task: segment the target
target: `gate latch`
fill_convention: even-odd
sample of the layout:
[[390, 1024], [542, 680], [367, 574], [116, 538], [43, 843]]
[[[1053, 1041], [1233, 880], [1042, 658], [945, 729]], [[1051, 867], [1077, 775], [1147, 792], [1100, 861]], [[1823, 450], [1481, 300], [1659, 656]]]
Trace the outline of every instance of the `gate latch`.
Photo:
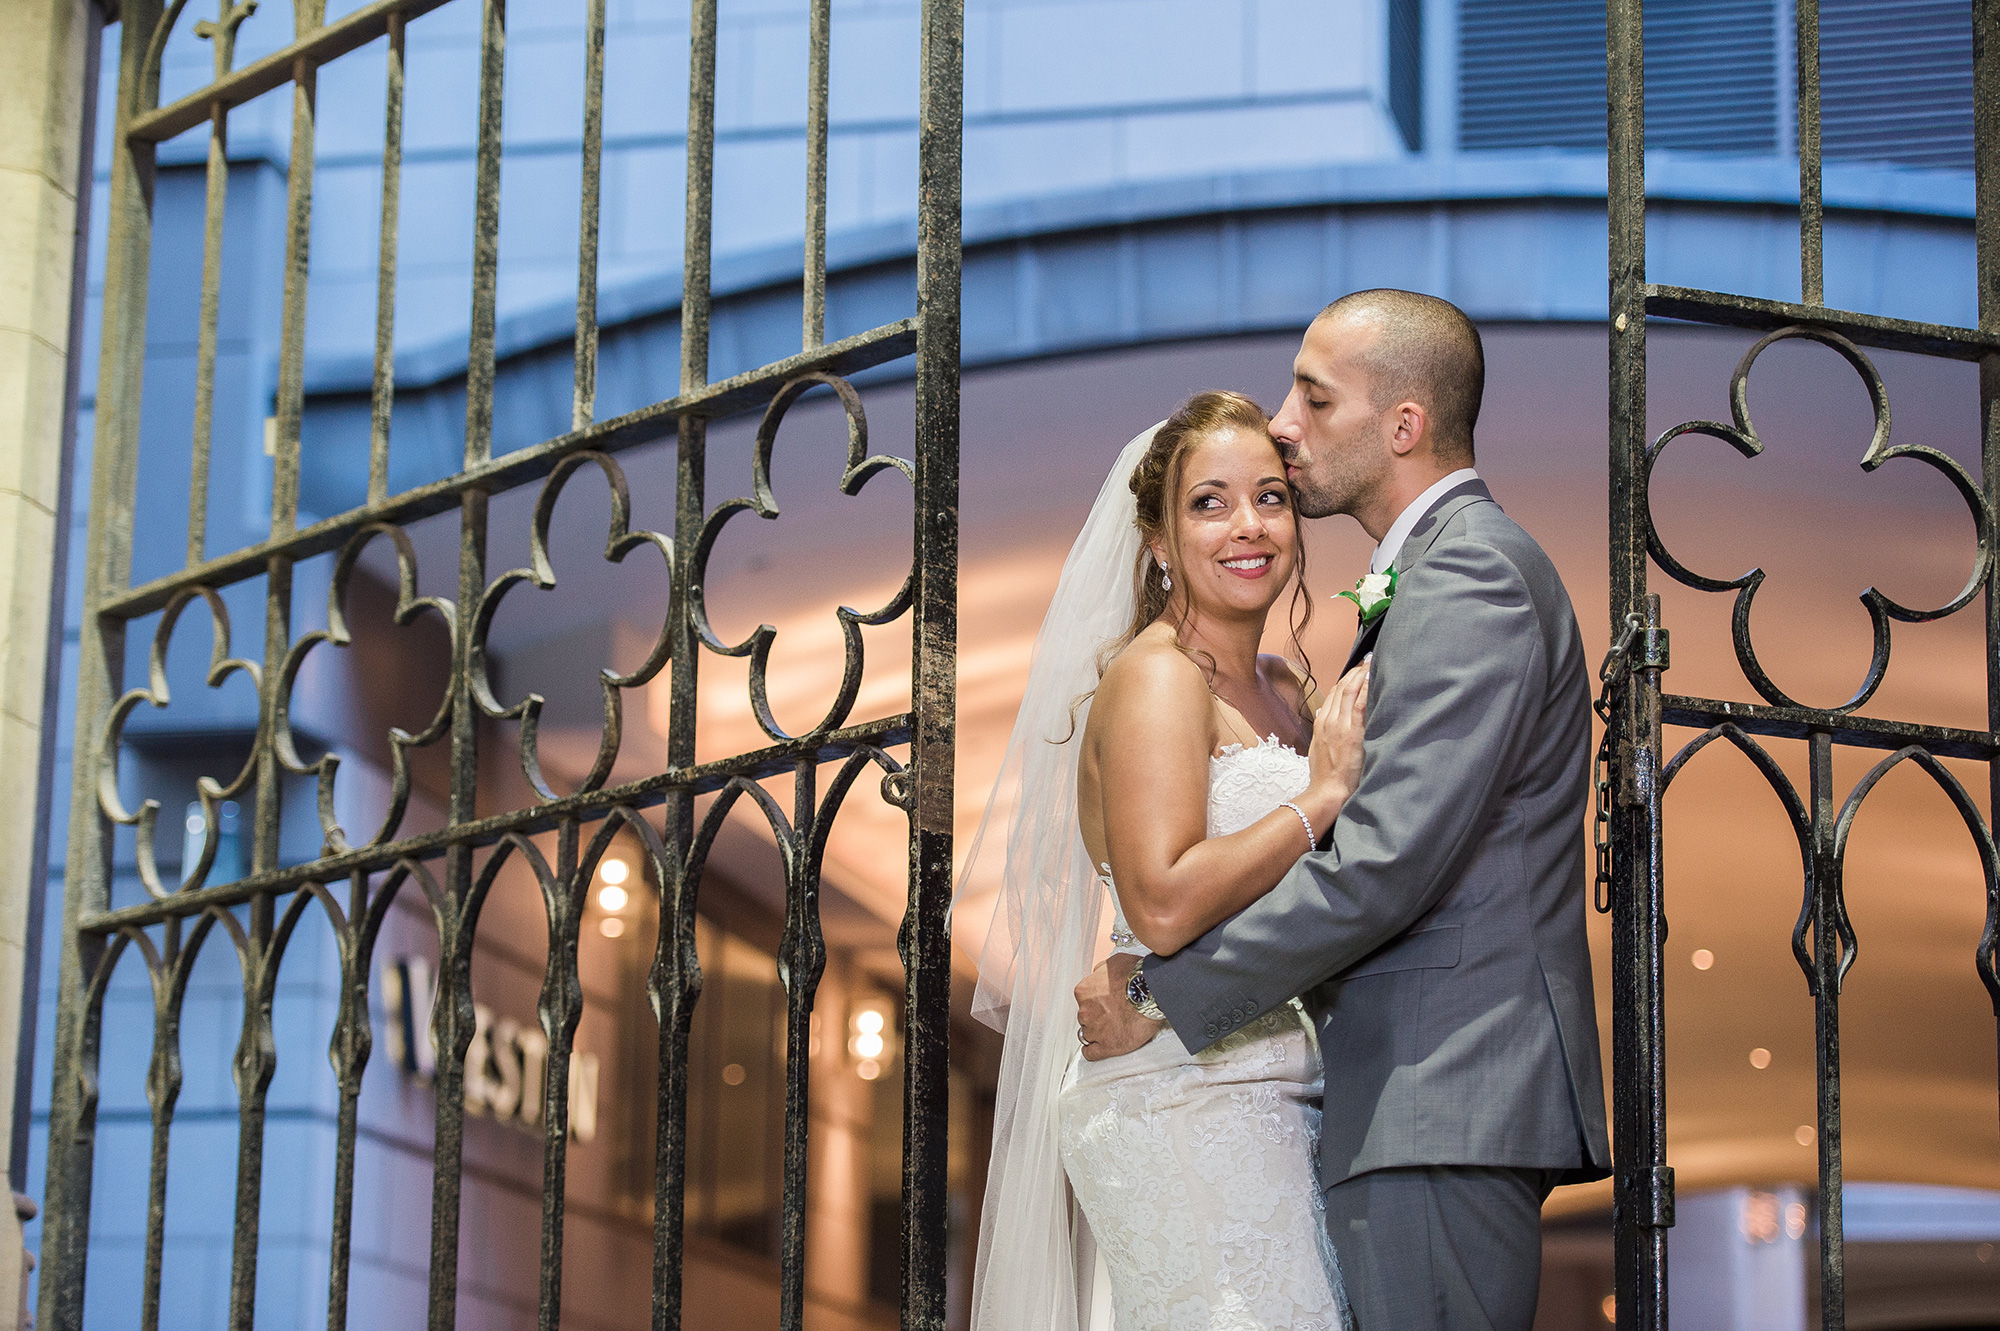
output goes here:
[[1595, 876], [1594, 901], [1598, 913], [1610, 912], [1611, 857], [1610, 824], [1611, 791], [1609, 770], [1613, 730], [1612, 702], [1635, 670], [1666, 670], [1670, 662], [1669, 634], [1662, 626], [1646, 626], [1637, 612], [1627, 613], [1622, 630], [1600, 666], [1600, 690], [1593, 706], [1604, 727], [1593, 763]]

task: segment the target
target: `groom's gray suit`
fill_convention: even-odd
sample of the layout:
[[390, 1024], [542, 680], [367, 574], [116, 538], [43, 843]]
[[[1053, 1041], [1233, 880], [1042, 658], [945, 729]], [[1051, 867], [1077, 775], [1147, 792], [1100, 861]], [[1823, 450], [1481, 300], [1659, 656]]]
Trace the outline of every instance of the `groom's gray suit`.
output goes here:
[[1397, 557], [1398, 581], [1391, 608], [1356, 643], [1374, 654], [1362, 779], [1329, 835], [1266, 896], [1178, 954], [1144, 960], [1148, 987], [1187, 1047], [1197, 1051], [1293, 996], [1304, 996], [1318, 1023], [1327, 1076], [1319, 1165], [1331, 1230], [1363, 1331], [1529, 1326], [1539, 1273], [1539, 1205], [1553, 1184], [1603, 1177], [1610, 1169], [1584, 897], [1590, 728], [1586, 659], [1567, 593], [1544, 551], [1472, 479], [1446, 493], [1414, 527]]

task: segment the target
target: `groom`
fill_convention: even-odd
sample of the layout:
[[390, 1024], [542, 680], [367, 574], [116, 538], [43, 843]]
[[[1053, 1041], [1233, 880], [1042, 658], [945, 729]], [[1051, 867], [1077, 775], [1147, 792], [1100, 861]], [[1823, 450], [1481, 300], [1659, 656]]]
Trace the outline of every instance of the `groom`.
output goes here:
[[1590, 732], [1585, 653], [1558, 573], [1536, 542], [1502, 512], [1471, 465], [1485, 366], [1476, 327], [1451, 303], [1407, 292], [1375, 289], [1336, 300], [1309, 327], [1294, 365], [1294, 387], [1272, 425], [1304, 516], [1351, 515], [1378, 543], [1370, 571], [1397, 573], [1389, 608], [1363, 627], [1349, 665], [1374, 652], [1363, 778], [1328, 836], [1265, 897], [1174, 956], [1115, 957], [1076, 988], [1085, 1058], [1095, 1060], [1138, 1049], [1166, 1022], [1196, 1052], [1297, 994], [1316, 1016], [1327, 1074], [1319, 1165], [1329, 1229], [1362, 1331], [1529, 1331], [1537, 1308], [1541, 1206], [1554, 1185], [1604, 1177], [1610, 1169], [1583, 891]]

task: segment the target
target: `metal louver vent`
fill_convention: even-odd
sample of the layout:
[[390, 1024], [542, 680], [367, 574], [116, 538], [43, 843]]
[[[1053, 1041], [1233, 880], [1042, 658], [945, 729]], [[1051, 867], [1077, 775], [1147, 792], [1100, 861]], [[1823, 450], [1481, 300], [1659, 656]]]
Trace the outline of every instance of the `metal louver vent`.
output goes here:
[[[1460, 27], [1460, 145], [1466, 148], [1601, 147], [1605, 142], [1605, 10], [1591, 0], [1462, 0]], [[1647, 146], [1722, 152], [1770, 152], [1776, 149], [1778, 53], [1776, 11], [1772, 0], [1654, 0], [1646, 14]]]
[[1647, 147], [1716, 152], [1769, 153], [1776, 151], [1778, 38], [1776, 10], [1771, 0], [1669, 0], [1647, 6], [1645, 39]]
[[1826, 158], [1887, 160], [1917, 166], [1972, 169], [1972, 39], [1970, 6], [1962, 0], [1821, 0], [1822, 151]]
[[1601, 147], [1605, 142], [1606, 34], [1602, 0], [1463, 0], [1460, 18], [1459, 144], [1466, 149], [1536, 147]]

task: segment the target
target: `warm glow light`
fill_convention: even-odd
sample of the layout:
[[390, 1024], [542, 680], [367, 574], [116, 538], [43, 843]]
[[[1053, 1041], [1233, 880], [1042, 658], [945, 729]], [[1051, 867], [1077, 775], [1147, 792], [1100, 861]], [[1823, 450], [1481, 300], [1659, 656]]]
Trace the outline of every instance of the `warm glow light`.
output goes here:
[[883, 1015], [880, 1011], [871, 1008], [862, 1010], [854, 1017], [854, 1024], [858, 1032], [869, 1035], [879, 1034], [884, 1028], [885, 1023]]
[[600, 888], [597, 899], [599, 906], [606, 911], [615, 913], [623, 910], [628, 903], [629, 895], [625, 889], [613, 883]]
[[1800, 1146], [1810, 1146], [1814, 1144], [1816, 1137], [1816, 1131], [1813, 1125], [1801, 1125], [1795, 1130], [1794, 1137]]
[[1753, 1068], [1761, 1070], [1769, 1067], [1772, 1060], [1772, 1055], [1768, 1049], [1757, 1047], [1750, 1051], [1749, 1060]]
[[1601, 1309], [1604, 1319], [1615, 1324], [1616, 1318], [1616, 1301], [1615, 1294], [1607, 1294], [1602, 1300]]
[[1695, 970], [1706, 971], [1710, 969], [1714, 963], [1714, 954], [1709, 949], [1697, 949], [1692, 954], [1691, 960]]
[[1795, 1241], [1804, 1235], [1807, 1225], [1807, 1211], [1802, 1203], [1793, 1202], [1787, 1206], [1785, 1216], [1786, 1235]]
[[599, 875], [606, 883], [615, 885], [624, 883], [627, 879], [630, 871], [627, 863], [621, 859], [612, 858], [603, 861], [599, 868]]
[[746, 1078], [746, 1072], [741, 1064], [731, 1063], [725, 1066], [722, 1071], [722, 1079], [725, 1084], [733, 1087], [743, 1084]]
[[881, 1072], [880, 1066], [874, 1059], [866, 1059], [858, 1064], [856, 1070], [858, 1076], [865, 1081], [872, 1081], [878, 1078]]
[[884, 1040], [879, 1032], [864, 1031], [856, 1037], [853, 1043], [854, 1052], [863, 1059], [872, 1060], [881, 1055], [884, 1049]]
[[605, 937], [614, 939], [622, 936], [625, 930], [625, 921], [614, 916], [609, 916], [599, 921], [599, 931]]

